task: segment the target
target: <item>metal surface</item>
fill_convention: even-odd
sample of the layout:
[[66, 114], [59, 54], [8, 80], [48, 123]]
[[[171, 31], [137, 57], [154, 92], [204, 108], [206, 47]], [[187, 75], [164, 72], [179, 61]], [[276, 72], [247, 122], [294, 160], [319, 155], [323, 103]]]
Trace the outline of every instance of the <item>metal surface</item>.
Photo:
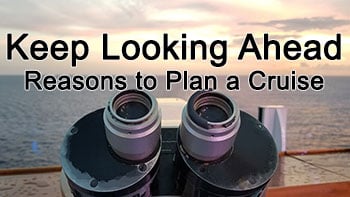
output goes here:
[[233, 145], [233, 150], [227, 155], [225, 159], [214, 162], [202, 162], [188, 155], [182, 147], [182, 142], [178, 141], [179, 150], [180, 156], [177, 160], [182, 169], [180, 182], [184, 190], [184, 196], [258, 196], [261, 194], [277, 168], [277, 152], [275, 144], [268, 130], [257, 120], [245, 112], [241, 111], [240, 115], [241, 119], [241, 125], [237, 133], [237, 136]]
[[75, 123], [65, 136], [61, 150], [62, 168], [73, 196], [147, 196], [155, 195], [210, 196], [260, 196], [264, 193], [266, 186], [277, 166], [277, 153], [274, 141], [265, 127], [256, 119], [242, 111], [240, 112], [236, 103], [230, 98], [218, 92], [206, 91], [198, 92], [191, 96], [183, 111], [182, 120], [179, 128], [161, 128], [159, 111], [156, 99], [146, 93], [134, 90], [130, 90], [120, 93], [112, 98], [105, 109], [100, 109], [85, 116]]
[[286, 137], [287, 115], [287, 108], [281, 105], [265, 105], [259, 107], [259, 118], [258, 116], [259, 121], [261, 121], [271, 134], [275, 140], [278, 152], [281, 152], [286, 151]]
[[149, 160], [143, 163], [135, 164], [131, 164], [116, 155], [107, 142], [104, 129], [103, 114], [103, 109], [100, 109], [85, 116], [76, 123], [65, 136], [61, 149], [61, 161], [64, 172], [67, 177], [69, 185], [74, 193], [81, 196], [89, 196], [112, 195], [122, 196], [134, 194], [135, 192], [140, 195], [149, 194], [149, 186], [157, 171], [159, 166], [158, 160], [160, 152], [160, 145], [153, 157]]
[[159, 146], [160, 139], [161, 119], [160, 109], [158, 109], [158, 105], [156, 99], [148, 93], [135, 90], [128, 90], [118, 94], [110, 100], [106, 108], [105, 107], [103, 118], [105, 127], [106, 137], [114, 152], [119, 156], [127, 160], [135, 161], [148, 160]]

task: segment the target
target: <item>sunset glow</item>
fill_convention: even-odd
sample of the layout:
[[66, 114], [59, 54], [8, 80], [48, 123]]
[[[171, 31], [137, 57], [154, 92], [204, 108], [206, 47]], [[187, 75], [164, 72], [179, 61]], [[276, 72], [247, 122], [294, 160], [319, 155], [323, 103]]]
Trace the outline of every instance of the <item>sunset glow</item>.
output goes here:
[[[138, 0], [129, 1], [125, 0], [113, 1], [82, 1], [76, 0], [71, 3], [56, 1], [26, 1], [12, 0], [2, 4], [0, 11], [1, 34], [0, 49], [6, 49], [5, 37], [8, 32], [17, 35], [27, 32], [30, 36], [23, 43], [23, 48], [27, 49], [32, 41], [38, 39], [50, 42], [59, 39], [67, 41], [83, 39], [89, 43], [90, 48], [89, 57], [80, 63], [76, 68], [72, 68], [66, 61], [23, 61], [16, 56], [15, 60], [5, 61], [5, 50], [0, 51], [1, 62], [0, 66], [1, 70], [0, 74], [23, 74], [23, 69], [38, 69], [44, 73], [58, 74], [63, 73], [79, 73], [88, 74], [115, 73], [132, 74], [140, 70], [146, 73], [162, 74], [169, 69], [187, 70], [197, 74], [213, 73], [220, 74], [234, 73], [239, 74], [249, 74], [252, 70], [261, 69], [271, 73], [289, 73], [292, 68], [306, 74], [341, 75], [350, 75], [350, 22], [349, 1], [343, 0], [321, 1], [288, 1], [282, 0], [256, 1], [252, 0], [246, 1], [177, 1], [165, 3], [159, 0], [146, 1]], [[202, 39], [209, 43], [214, 40], [227, 40], [228, 46], [228, 62], [225, 66], [218, 68], [213, 67], [207, 61], [199, 60], [191, 60], [177, 61], [158, 59], [154, 62], [140, 59], [136, 61], [102, 61], [102, 33], [109, 33], [110, 50], [116, 53], [120, 51], [121, 43], [127, 40], [134, 39], [141, 43], [147, 40], [154, 40], [161, 41], [164, 33], [168, 33], [171, 38], [181, 40], [181, 34], [186, 32], [188, 40]], [[327, 59], [312, 61], [303, 59], [292, 61], [282, 58], [278, 61], [273, 59], [261, 61], [257, 61], [254, 57], [248, 57], [238, 62], [237, 57], [243, 41], [247, 33], [253, 33], [261, 50], [262, 38], [264, 33], [269, 33], [270, 37], [283, 43], [291, 39], [297, 40], [301, 43], [314, 38], [322, 43], [335, 38], [337, 33], [341, 33], [341, 60], [332, 61]]]

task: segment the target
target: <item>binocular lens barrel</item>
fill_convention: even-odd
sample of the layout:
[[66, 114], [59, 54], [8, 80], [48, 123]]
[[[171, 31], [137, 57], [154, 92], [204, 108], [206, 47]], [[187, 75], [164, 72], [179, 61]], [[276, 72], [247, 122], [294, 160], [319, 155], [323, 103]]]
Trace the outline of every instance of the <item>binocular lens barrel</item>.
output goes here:
[[218, 92], [206, 91], [199, 91], [192, 95], [182, 113], [182, 122], [180, 128], [180, 136], [183, 147], [190, 156], [202, 161], [211, 161], [219, 159], [224, 156], [227, 152], [231, 150], [237, 132], [240, 126], [240, 112], [237, 105], [234, 100]]
[[213, 91], [198, 91], [190, 97], [187, 104], [183, 110], [182, 117], [177, 143], [178, 150], [176, 160], [180, 169], [177, 184], [180, 189], [183, 196], [262, 196], [268, 182], [276, 169], [277, 159], [277, 153], [275, 144], [271, 136], [265, 127], [258, 121], [247, 113], [240, 111], [234, 100], [230, 96]]
[[124, 159], [132, 161], [139, 161], [146, 160], [155, 153], [160, 144], [161, 120], [161, 115], [156, 99], [152, 96], [144, 92], [135, 90], [128, 90], [118, 94], [109, 101], [108, 105], [105, 109], [103, 117], [104, 121], [107, 140], [114, 152], [119, 156]]

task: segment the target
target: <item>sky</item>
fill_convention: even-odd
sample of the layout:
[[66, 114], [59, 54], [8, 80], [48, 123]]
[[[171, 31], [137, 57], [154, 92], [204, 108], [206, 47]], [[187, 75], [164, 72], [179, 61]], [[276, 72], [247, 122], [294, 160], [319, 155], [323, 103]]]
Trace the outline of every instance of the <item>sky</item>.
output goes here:
[[[53, 1], [15, 0], [9, 1], [1, 0], [0, 13], [0, 74], [23, 74], [25, 70], [38, 70], [45, 74], [133, 74], [139, 71], [149, 74], [163, 74], [168, 70], [187, 70], [193, 74], [248, 74], [255, 70], [262, 70], [268, 73], [281, 74], [287, 74], [294, 70], [299, 74], [345, 75], [350, 77], [350, 1], [342, 0], [319, 1], [315, 0], [304, 1], [270, 0], [264, 1], [242, 0], [232, 1], [221, 0], [217, 1], [201, 0], [192, 1], [186, 0], [181, 0], [165, 2], [161, 0], [129, 0], [85, 1], [81, 0], [67, 1]], [[226, 65], [219, 67], [215, 67], [210, 64], [210, 56], [205, 60], [198, 59], [177, 61], [171, 60], [164, 60], [161, 55], [156, 61], [145, 60], [141, 57], [133, 61], [121, 60], [102, 60], [102, 33], [108, 33], [109, 53], [119, 53], [123, 42], [131, 39], [143, 43], [148, 40], [155, 40], [162, 44], [164, 32], [168, 34], [171, 40], [181, 40], [181, 34], [186, 33], [187, 41], [201, 39], [206, 41], [209, 45], [215, 40], [227, 40], [228, 46], [228, 57]], [[240, 49], [247, 33], [252, 33], [260, 50], [263, 50], [263, 33], [268, 33], [270, 38], [277, 40], [283, 45], [286, 41], [293, 39], [303, 44], [308, 40], [315, 39], [321, 42], [321, 48], [327, 40], [335, 40], [337, 32], [341, 34], [341, 60], [329, 60], [323, 56], [321, 60], [307, 60], [302, 58], [292, 61], [281, 55], [281, 60], [275, 60], [273, 55], [267, 60], [258, 60], [252, 55], [245, 56], [243, 60], [237, 60]], [[20, 59], [15, 52], [13, 60], [6, 60], [6, 36], [9, 32], [15, 38], [26, 32], [30, 35], [21, 43], [22, 48], [29, 54], [30, 43], [38, 39], [43, 40], [49, 44], [56, 40], [62, 39], [68, 43], [71, 51], [71, 40], [85, 40], [89, 46], [89, 52], [88, 57], [73, 68], [71, 64], [70, 56], [64, 61], [57, 61], [50, 56], [43, 61], [30, 60], [26, 61]], [[269, 52], [274, 53], [273, 47]], [[180, 50], [179, 45], [176, 50]]]

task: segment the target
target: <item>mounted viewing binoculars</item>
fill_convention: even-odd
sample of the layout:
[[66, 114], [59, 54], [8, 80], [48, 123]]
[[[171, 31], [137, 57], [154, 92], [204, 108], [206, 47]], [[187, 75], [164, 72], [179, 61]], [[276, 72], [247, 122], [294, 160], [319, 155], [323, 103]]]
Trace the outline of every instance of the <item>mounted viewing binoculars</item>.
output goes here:
[[240, 110], [234, 100], [227, 95], [214, 91], [199, 91], [194, 93], [183, 108], [180, 125], [162, 126], [162, 114], [173, 113], [172, 111], [159, 107], [157, 99], [148, 93], [136, 90], [126, 90], [115, 95], [108, 103], [106, 107], [90, 113], [76, 122], [67, 133], [62, 144], [61, 151], [62, 174], [61, 179], [61, 188], [64, 196], [124, 196], [137, 197], [160, 196], [195, 196], [264, 196], [267, 184], [276, 170], [278, 158], [275, 142], [269, 132], [260, 122], [250, 115]]

